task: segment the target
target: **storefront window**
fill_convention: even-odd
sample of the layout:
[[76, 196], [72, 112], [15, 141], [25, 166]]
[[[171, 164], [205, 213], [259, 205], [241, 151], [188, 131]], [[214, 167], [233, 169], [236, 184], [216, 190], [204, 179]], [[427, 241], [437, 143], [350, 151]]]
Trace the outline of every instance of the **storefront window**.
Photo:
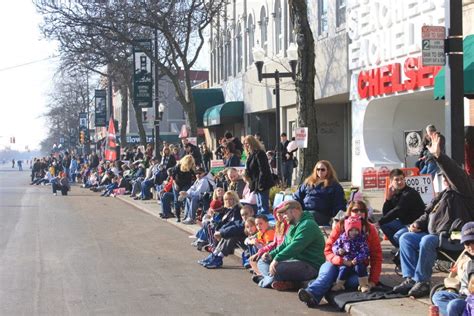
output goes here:
[[236, 39], [237, 45], [236, 44], [237, 54], [237, 73], [240, 73], [242, 70], [242, 65], [243, 53], [242, 48], [243, 50], [242, 40], [242, 36], [241, 25], [239, 24], [238, 26]]
[[247, 27], [248, 35], [248, 47], [249, 45], [248, 54], [248, 62], [250, 66], [253, 62], [253, 56], [252, 52], [254, 47], [254, 38], [255, 34], [254, 33], [254, 29], [255, 29], [252, 15], [249, 15], [248, 22], [248, 29]]
[[326, 0], [318, 0], [318, 10], [319, 30], [319, 35], [322, 35], [328, 32], [328, 1]]
[[260, 14], [260, 22], [259, 20], [261, 35], [261, 46], [262, 48], [265, 52], [267, 55], [267, 41], [268, 43], [267, 36], [267, 20], [265, 8], [266, 7], [262, 6]]
[[283, 44], [282, 23], [282, 13], [280, 0], [276, 0], [275, 3], [274, 21], [275, 29], [275, 54], [279, 54], [282, 49]]
[[346, 0], [337, 0], [336, 15], [336, 20], [337, 25], [335, 26], [339, 27], [345, 24], [346, 20]]

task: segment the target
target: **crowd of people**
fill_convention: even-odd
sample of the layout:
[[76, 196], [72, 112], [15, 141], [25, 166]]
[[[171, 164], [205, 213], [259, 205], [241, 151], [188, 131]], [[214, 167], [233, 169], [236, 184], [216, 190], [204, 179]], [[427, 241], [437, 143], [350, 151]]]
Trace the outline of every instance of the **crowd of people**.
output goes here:
[[[81, 181], [83, 187], [100, 193], [104, 197], [120, 194], [127, 194], [134, 199], [149, 200], [153, 198], [152, 190], [156, 191], [156, 197], [161, 207], [160, 216], [165, 219], [173, 219], [185, 225], [199, 224], [200, 228], [192, 245], [209, 254], [197, 263], [205, 268], [214, 270], [223, 266], [225, 257], [233, 253], [236, 248], [243, 248], [242, 265], [253, 273], [251, 278], [259, 287], [280, 290], [298, 290], [298, 298], [310, 307], [317, 307], [328, 292], [349, 289], [367, 293], [379, 283], [382, 270], [382, 254], [380, 229], [398, 251], [404, 281], [392, 289], [396, 293], [418, 297], [429, 295], [431, 275], [436, 258], [440, 232], [462, 231], [465, 247], [474, 254], [474, 189], [469, 175], [444, 153], [443, 138], [437, 133], [430, 134], [430, 141], [426, 148], [429, 152], [429, 160], [424, 161], [437, 165], [428, 167], [430, 172], [435, 168], [442, 173], [446, 188], [426, 207], [418, 192], [406, 185], [403, 170], [393, 169], [389, 177], [389, 188], [379, 222], [373, 222], [368, 205], [360, 198], [354, 197], [347, 201], [332, 164], [326, 160], [317, 161], [312, 172], [294, 192], [292, 198], [274, 206], [270, 203], [270, 189], [276, 185], [271, 163], [262, 143], [253, 135], [245, 136], [242, 141], [228, 133], [221, 141], [215, 155], [224, 160], [225, 170], [212, 175], [209, 162], [213, 155], [204, 143], [199, 148], [183, 138], [180, 146], [165, 144], [160, 157], [153, 157], [153, 148], [126, 150], [121, 160], [113, 162], [103, 161], [93, 152], [87, 159], [65, 153], [61, 156], [37, 159], [33, 163], [31, 184], [52, 183], [53, 194], [60, 190], [64, 196], [70, 189], [69, 182]], [[444, 314], [456, 315], [447, 311], [450, 300], [461, 298], [440, 294], [438, 298]], [[326, 239], [321, 227], [333, 227]], [[282, 146], [288, 146], [286, 135], [282, 134]], [[292, 154], [288, 149], [285, 155], [287, 160], [293, 160]], [[310, 281], [306, 287], [301, 287], [303, 281]], [[461, 304], [456, 300], [458, 312]]]

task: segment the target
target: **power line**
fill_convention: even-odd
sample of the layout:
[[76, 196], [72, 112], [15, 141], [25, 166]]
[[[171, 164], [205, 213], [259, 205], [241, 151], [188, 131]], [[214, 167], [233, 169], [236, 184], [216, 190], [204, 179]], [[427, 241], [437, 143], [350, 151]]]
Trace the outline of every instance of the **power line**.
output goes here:
[[57, 55], [53, 55], [42, 59], [32, 61], [25, 63], [12, 66], [0, 69], [0, 72], [22, 67], [33, 64], [41, 62], [52, 59], [59, 57]]

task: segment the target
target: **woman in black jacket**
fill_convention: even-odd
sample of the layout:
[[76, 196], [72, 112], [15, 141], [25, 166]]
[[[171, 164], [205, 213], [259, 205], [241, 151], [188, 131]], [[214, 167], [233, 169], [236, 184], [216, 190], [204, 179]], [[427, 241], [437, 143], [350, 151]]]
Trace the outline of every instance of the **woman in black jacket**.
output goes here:
[[172, 175], [174, 182], [173, 181], [174, 204], [176, 217], [178, 222], [180, 222], [180, 215], [183, 201], [179, 199], [180, 193], [182, 191], [186, 191], [190, 188], [194, 181], [195, 175], [195, 163], [194, 159], [192, 155], [186, 155], [181, 159], [179, 164], [175, 166], [173, 170]]
[[273, 178], [266, 154], [263, 149], [261, 144], [254, 136], [250, 135], [246, 136], [243, 144], [248, 156], [245, 173], [250, 179], [250, 191], [256, 193], [257, 199], [257, 214], [269, 214], [269, 190], [274, 185]]

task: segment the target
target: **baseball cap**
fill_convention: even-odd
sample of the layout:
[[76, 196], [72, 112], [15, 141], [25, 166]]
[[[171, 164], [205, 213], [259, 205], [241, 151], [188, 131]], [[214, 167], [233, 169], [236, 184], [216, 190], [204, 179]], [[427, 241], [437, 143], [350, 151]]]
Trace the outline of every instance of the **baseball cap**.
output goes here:
[[212, 200], [210, 204], [210, 208], [214, 210], [218, 210], [222, 208], [223, 206], [223, 204], [221, 200]]
[[197, 167], [196, 169], [196, 173], [198, 174], [207, 172], [201, 167]]
[[464, 243], [470, 241], [474, 241], [474, 221], [473, 223], [472, 221], [467, 223], [462, 227], [461, 234], [461, 243]]

